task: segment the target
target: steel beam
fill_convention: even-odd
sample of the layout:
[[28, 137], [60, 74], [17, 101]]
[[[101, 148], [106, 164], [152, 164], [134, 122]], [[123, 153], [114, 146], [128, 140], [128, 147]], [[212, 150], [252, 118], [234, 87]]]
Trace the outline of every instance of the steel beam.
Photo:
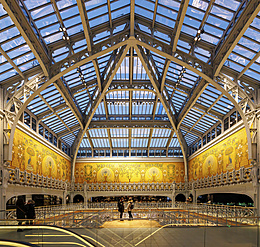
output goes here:
[[63, 83], [62, 79], [58, 79], [54, 84], [58, 90], [61, 95], [64, 99], [66, 103], [69, 107], [80, 124], [80, 125], [83, 129], [83, 118], [82, 113], [79, 109], [79, 107], [76, 100], [71, 92], [69, 87]]
[[[130, 137], [113, 137], [110, 139], [127, 139]], [[147, 137], [134, 137], [131, 139], [147, 139]], [[168, 138], [167, 139], [170, 137], [151, 137], [154, 139], [159, 139], [166, 138], [164, 139]], [[91, 137], [92, 140], [97, 139], [101, 139], [101, 137]], [[150, 141], [151, 143], [150, 138], [148, 142], [148, 147], [145, 148], [151, 149], [149, 148], [150, 146]], [[102, 139], [110, 140], [109, 139], [111, 138], [109, 137], [102, 137]], [[83, 139], [88, 139], [88, 137], [84, 137]], [[150, 133], [152, 133], [154, 129], [153, 130], [152, 128]], [[113, 147], [112, 147], [111, 150], [115, 148]]]
[[209, 84], [204, 82], [206, 81], [204, 79], [200, 79], [198, 83], [196, 84], [195, 85], [194, 89], [190, 95], [186, 99], [180, 112], [177, 120], [178, 124], [177, 123], [177, 128], [179, 128], [182, 122], [187, 115], [190, 110], [193, 106], [204, 91], [208, 85]]
[[39, 96], [41, 99], [53, 113], [63, 124], [70, 132], [71, 130], [70, 128], [59, 115], [58, 112], [55, 112], [51, 105], [50, 105], [44, 97], [40, 94], [39, 95]]
[[101, 120], [99, 121], [91, 121], [90, 126], [89, 124], [89, 129], [95, 129], [93, 128], [100, 129], [109, 129], [116, 128], [114, 129], [121, 128], [125, 128], [129, 129], [136, 128], [147, 128], [154, 129], [152, 128], [168, 129], [172, 129], [171, 124], [169, 121], [165, 120], [134, 120], [130, 122], [131, 121], [125, 120]]
[[[92, 46], [93, 44], [91, 34], [90, 27], [84, 1], [82, 0], [77, 0], [77, 3], [81, 19], [83, 27], [87, 45], [87, 49], [90, 55], [91, 53], [92, 55]], [[94, 66], [97, 78], [97, 79], [99, 90], [102, 90], [102, 85], [100, 73], [98, 64], [97, 59], [93, 59], [92, 62]]]
[[81, 127], [78, 123], [78, 125], [73, 126], [69, 129], [71, 130], [68, 130], [66, 129], [57, 133], [57, 137], [60, 138], [67, 135], [71, 133], [73, 133], [78, 130], [82, 128]]
[[[149, 154], [150, 146], [151, 142], [154, 129], [150, 129], [149, 138], [147, 146], [148, 152], [148, 156], [149, 158]], [[147, 137], [146, 138], [147, 140]]]
[[129, 157], [131, 157], [131, 153], [132, 147], [131, 143], [132, 137], [132, 129], [129, 129], [129, 134], [128, 138], [129, 138], [128, 140], [129, 144]]
[[90, 144], [92, 152], [92, 158], [93, 156], [94, 150], [94, 146], [89, 134], [89, 132], [86, 132], [87, 138]]
[[130, 0], [131, 4], [130, 2], [130, 37], [133, 36], [134, 36], [134, 32], [135, 26], [134, 28], [135, 22], [135, 0]]
[[154, 29], [156, 16], [157, 12], [158, 4], [158, 0], [155, 0], [154, 14], [153, 16], [152, 27], [152, 31]]
[[23, 37], [41, 66], [43, 72], [44, 72], [45, 76], [49, 76], [49, 68], [51, 64], [49, 58], [49, 51], [47, 46], [31, 16], [29, 12], [26, 7], [24, 2], [20, 0], [16, 1], [17, 0], [1, 0], [2, 5], [12, 20]]
[[8, 55], [2, 48], [0, 45], [0, 52], [5, 58], [13, 67], [22, 78], [23, 79], [25, 79], [25, 76], [24, 75], [18, 67]]
[[259, 12], [260, 10], [260, 0], [254, 0], [250, 1], [246, 0], [243, 0], [237, 10], [225, 31], [222, 36], [214, 51], [214, 57], [213, 61], [214, 69], [214, 76], [218, 76], [220, 72], [222, 67], [227, 60], [229, 56], [250, 25]]
[[201, 116], [192, 126], [189, 130], [190, 131], [192, 131], [194, 128], [199, 122], [207, 113], [208, 112], [213, 108], [216, 103], [220, 100], [223, 95], [222, 93], [214, 102], [208, 109], [206, 113], [205, 111]]
[[[130, 149], [135, 150], [147, 150], [147, 147], [133, 147]], [[110, 148], [104, 147], [99, 147], [97, 148], [98, 147], [94, 148], [94, 152], [96, 150], [110, 150]], [[116, 151], [121, 150], [129, 150], [129, 148], [127, 147], [122, 147], [118, 148], [114, 148], [112, 149]], [[151, 150], [165, 150], [165, 147], [151, 147]], [[91, 150], [91, 148], [86, 147], [83, 147], [79, 148], [79, 150]], [[181, 150], [181, 148], [177, 147], [172, 147], [174, 148], [169, 148], [169, 150]]]
[[111, 8], [110, 0], [107, 0], [108, 10], [109, 16], [109, 20], [110, 28], [111, 30], [113, 26], [112, 21]]
[[175, 132], [173, 131], [172, 131], [166, 145], [166, 155], [168, 158], [168, 152], [171, 141], [173, 138], [173, 136]]
[[248, 70], [255, 61], [259, 58], [260, 54], [260, 49], [258, 52], [250, 61], [239, 74], [237, 77], [237, 79], [240, 79], [244, 73]]
[[222, 121], [225, 115], [220, 113], [216, 111], [211, 109], [212, 110], [208, 110], [208, 107], [205, 106], [199, 103], [195, 103], [194, 106], [194, 107], [198, 109], [194, 109], [197, 110], [201, 110], [202, 113], [206, 112], [206, 114], [213, 118], [217, 119], [218, 120]]
[[63, 111], [67, 109], [68, 109], [68, 105], [65, 103], [61, 103], [63, 104], [59, 104], [59, 105], [52, 108], [53, 110], [52, 112], [50, 109], [46, 110], [39, 114], [35, 114], [38, 120], [42, 120], [48, 118], [53, 115], [55, 115], [56, 111], [58, 113]]
[[189, 4], [189, 0], [182, 0], [180, 6], [176, 20], [173, 32], [172, 41], [172, 52], [175, 52], [176, 50], [178, 41], [180, 36], [182, 25], [183, 24], [187, 9]]
[[202, 138], [202, 136], [206, 133], [203, 133], [193, 129], [194, 130], [190, 131], [190, 127], [183, 124], [180, 126], [180, 129], [184, 129], [183, 130], [199, 137]]

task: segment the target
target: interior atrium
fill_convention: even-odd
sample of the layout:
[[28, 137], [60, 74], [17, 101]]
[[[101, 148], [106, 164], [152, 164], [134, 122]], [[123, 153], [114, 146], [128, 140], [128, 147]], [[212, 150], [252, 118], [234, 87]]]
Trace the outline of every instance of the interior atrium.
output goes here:
[[[19, 196], [25, 200], [34, 199], [39, 206], [58, 204], [63, 207], [80, 202], [85, 209], [106, 207], [117, 207], [117, 202], [121, 196], [130, 197], [149, 208], [157, 207], [175, 210], [178, 199], [194, 206], [204, 202], [243, 205], [251, 205], [257, 225], [260, 212], [259, 170], [260, 136], [259, 112], [260, 108], [260, 0], [0, 0], [0, 217], [6, 221]], [[120, 242], [119, 246], [138, 246], [133, 244]], [[146, 244], [140, 242], [140, 246], [158, 246]], [[233, 195], [241, 195], [240, 199]]]

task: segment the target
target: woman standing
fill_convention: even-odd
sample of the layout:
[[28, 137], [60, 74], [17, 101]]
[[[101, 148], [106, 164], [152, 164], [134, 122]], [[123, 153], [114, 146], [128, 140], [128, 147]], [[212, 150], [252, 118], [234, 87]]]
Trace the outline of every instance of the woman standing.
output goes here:
[[133, 220], [132, 212], [133, 206], [134, 205], [133, 202], [132, 198], [130, 197], [128, 201], [127, 209], [129, 216], [129, 220]]

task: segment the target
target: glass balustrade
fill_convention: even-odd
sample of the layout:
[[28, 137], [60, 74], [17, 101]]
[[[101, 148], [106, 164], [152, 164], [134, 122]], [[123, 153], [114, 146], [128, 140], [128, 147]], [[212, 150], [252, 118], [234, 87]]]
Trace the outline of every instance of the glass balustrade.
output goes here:
[[[259, 246], [259, 219], [256, 215], [255, 208], [205, 204], [194, 204], [176, 203], [170, 208], [166, 202], [164, 209], [152, 202], [150, 203], [135, 203], [135, 207], [133, 210], [134, 221], [129, 221], [127, 211], [123, 215], [124, 221], [120, 221], [116, 203], [99, 203], [88, 204], [88, 208], [83, 204], [71, 204], [63, 206], [43, 207], [36, 208], [36, 218], [33, 225], [26, 225], [25, 219], [22, 226], [18, 226], [14, 210], [5, 211], [6, 219], [1, 220], [0, 225], [0, 239], [7, 239], [17, 241], [21, 241], [38, 246], [57, 246], [57, 242], [62, 246], [176, 246], [233, 246], [236, 244], [239, 246]], [[94, 208], [89, 208], [91, 204]]]

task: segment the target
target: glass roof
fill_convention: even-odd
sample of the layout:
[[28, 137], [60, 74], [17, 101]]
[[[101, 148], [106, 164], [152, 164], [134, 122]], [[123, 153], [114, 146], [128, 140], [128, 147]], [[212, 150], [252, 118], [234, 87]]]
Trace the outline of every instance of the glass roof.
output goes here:
[[[252, 5], [253, 0], [245, 2], [240, 0], [190, 0], [184, 11], [180, 8], [182, 0], [140, 0], [134, 2], [134, 37], [159, 51], [140, 48], [147, 59], [143, 61], [138, 55], [137, 47], [132, 47], [121, 60], [119, 65], [120, 49], [104, 52], [96, 58], [73, 69], [61, 77], [59, 83], [51, 84], [29, 103], [27, 108], [54, 133], [70, 146], [77, 140], [79, 131], [85, 123], [94, 108], [95, 112], [79, 147], [92, 153], [96, 150], [124, 150], [142, 152], [146, 155], [152, 150], [166, 150], [170, 153], [180, 149], [179, 135], [183, 136], [189, 147], [202, 138], [207, 131], [221, 122], [234, 108], [233, 103], [212, 84], [206, 84], [196, 71], [186, 68], [176, 61], [169, 61], [164, 54], [174, 48], [174, 39], [177, 38], [175, 49], [209, 66], [221, 64], [220, 72], [234, 80], [242, 81], [255, 88], [259, 86], [260, 57], [260, 14], [255, 12], [253, 18], [246, 13], [246, 5]], [[5, 1], [0, 5], [0, 84], [7, 88], [18, 82], [25, 83], [27, 78], [32, 78], [43, 70], [43, 64], [51, 69], [52, 65], [64, 61], [70, 56], [85, 51], [90, 55], [109, 47], [116, 42], [130, 38], [130, 10], [131, 0], [85, 0], [80, 7], [75, 0], [25, 0], [13, 1], [21, 11], [21, 21], [14, 16]], [[247, 27], [234, 42], [232, 47], [225, 59], [222, 47], [226, 40], [232, 40], [232, 33], [242, 29], [241, 15], [248, 22]], [[95, 107], [100, 90], [104, 89], [107, 82], [111, 83], [100, 103]], [[192, 96], [198, 85], [204, 85], [195, 101]], [[172, 124], [175, 120], [180, 130], [177, 135]], [[160, 86], [156, 89], [150, 78], [154, 75], [155, 82]], [[37, 52], [45, 48], [46, 55]], [[82, 20], [82, 14], [85, 10], [86, 18]], [[61, 94], [61, 90], [66, 90], [66, 94]], [[112, 72], [117, 65], [117, 71]], [[183, 22], [179, 19], [183, 16]], [[26, 26], [26, 20], [30, 26]], [[48, 65], [45, 61], [47, 56]], [[179, 36], [177, 30], [181, 31]]]

